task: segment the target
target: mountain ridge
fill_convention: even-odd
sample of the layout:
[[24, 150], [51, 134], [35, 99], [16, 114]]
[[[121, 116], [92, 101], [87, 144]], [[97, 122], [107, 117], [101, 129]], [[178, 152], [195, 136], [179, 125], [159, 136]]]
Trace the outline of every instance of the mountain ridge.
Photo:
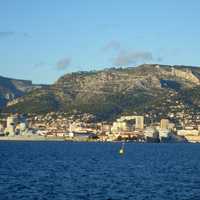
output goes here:
[[[145, 64], [132, 68], [112, 68], [98, 71], [80, 72], [72, 73], [64, 75], [58, 79], [55, 83], [46, 87], [37, 88], [14, 100], [8, 103], [8, 105], [4, 110], [6, 111], [27, 113], [31, 112], [36, 113], [56, 111], [71, 113], [75, 111], [85, 112], [94, 114], [103, 120], [121, 114], [130, 114], [136, 112], [141, 114], [155, 110], [164, 110], [163, 105], [167, 104], [166, 109], [173, 104], [173, 101], [179, 101], [184, 107], [199, 108], [199, 98], [198, 94], [200, 90], [200, 68], [188, 66], [174, 66], [154, 64]], [[187, 95], [191, 93], [193, 95]]]

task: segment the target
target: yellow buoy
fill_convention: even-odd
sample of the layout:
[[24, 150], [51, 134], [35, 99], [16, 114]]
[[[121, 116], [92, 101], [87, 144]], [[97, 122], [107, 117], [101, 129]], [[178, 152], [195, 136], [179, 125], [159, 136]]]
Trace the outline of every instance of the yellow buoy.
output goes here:
[[122, 155], [124, 154], [124, 143], [122, 143], [122, 146], [119, 151], [119, 154]]
[[124, 154], [124, 149], [121, 148], [119, 151], [119, 154], [122, 154], [120, 155]]

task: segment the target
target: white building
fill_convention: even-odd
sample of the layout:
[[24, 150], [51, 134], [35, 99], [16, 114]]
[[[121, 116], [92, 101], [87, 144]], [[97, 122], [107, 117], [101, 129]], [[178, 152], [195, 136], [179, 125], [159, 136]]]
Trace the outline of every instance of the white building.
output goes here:
[[17, 116], [9, 116], [7, 119], [7, 123], [5, 131], [5, 133], [11, 136], [14, 136], [16, 132], [15, 131], [18, 120]]
[[144, 130], [144, 134], [145, 138], [158, 138], [159, 134], [157, 130], [155, 128], [151, 127], [148, 127]]
[[200, 130], [178, 130], [177, 133], [177, 135], [182, 136], [192, 135], [193, 136], [198, 136], [200, 132], [198, 131]]
[[159, 136], [160, 140], [164, 138], [169, 138], [171, 134], [171, 131], [168, 129], [160, 129], [159, 132]]

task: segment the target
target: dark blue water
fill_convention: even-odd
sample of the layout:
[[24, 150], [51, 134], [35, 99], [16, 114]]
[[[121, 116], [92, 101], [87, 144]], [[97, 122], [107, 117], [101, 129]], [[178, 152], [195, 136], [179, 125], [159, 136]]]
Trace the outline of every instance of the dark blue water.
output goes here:
[[112, 144], [110, 143], [76, 143], [54, 142], [0, 142], [0, 200], [35, 200], [39, 199], [43, 200], [68, 199], [72, 200], [81, 199], [89, 199], [93, 200], [104, 199], [116, 199], [151, 200], [153, 199], [160, 200], [164, 199], [169, 200], [200, 200], [200, 145], [190, 144], [138, 144], [130, 143], [125, 145], [125, 156], [118, 155], [119, 143]]

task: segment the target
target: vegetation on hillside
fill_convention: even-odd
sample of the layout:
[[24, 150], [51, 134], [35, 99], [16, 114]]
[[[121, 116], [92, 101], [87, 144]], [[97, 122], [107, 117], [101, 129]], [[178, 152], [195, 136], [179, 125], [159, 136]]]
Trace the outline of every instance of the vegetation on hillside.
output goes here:
[[[71, 113], [75, 110], [84, 113], [90, 113], [96, 115], [97, 119], [106, 120], [112, 119], [121, 114], [132, 114], [157, 113], [161, 116], [171, 112], [177, 112], [184, 108], [199, 109], [200, 101], [200, 86], [183, 78], [167, 75], [163, 75], [165, 71], [169, 74], [171, 69], [170, 66], [164, 66], [160, 68], [155, 67], [155, 65], [144, 65], [136, 68], [124, 68], [117, 69], [113, 68], [108, 70], [95, 71], [89, 72], [83, 72], [68, 74], [60, 78], [56, 83], [49, 87], [35, 90], [28, 93], [17, 103], [4, 109], [5, 112], [38, 113], [43, 113], [53, 111], [57, 111]], [[194, 72], [199, 75], [200, 73], [195, 67]]]

